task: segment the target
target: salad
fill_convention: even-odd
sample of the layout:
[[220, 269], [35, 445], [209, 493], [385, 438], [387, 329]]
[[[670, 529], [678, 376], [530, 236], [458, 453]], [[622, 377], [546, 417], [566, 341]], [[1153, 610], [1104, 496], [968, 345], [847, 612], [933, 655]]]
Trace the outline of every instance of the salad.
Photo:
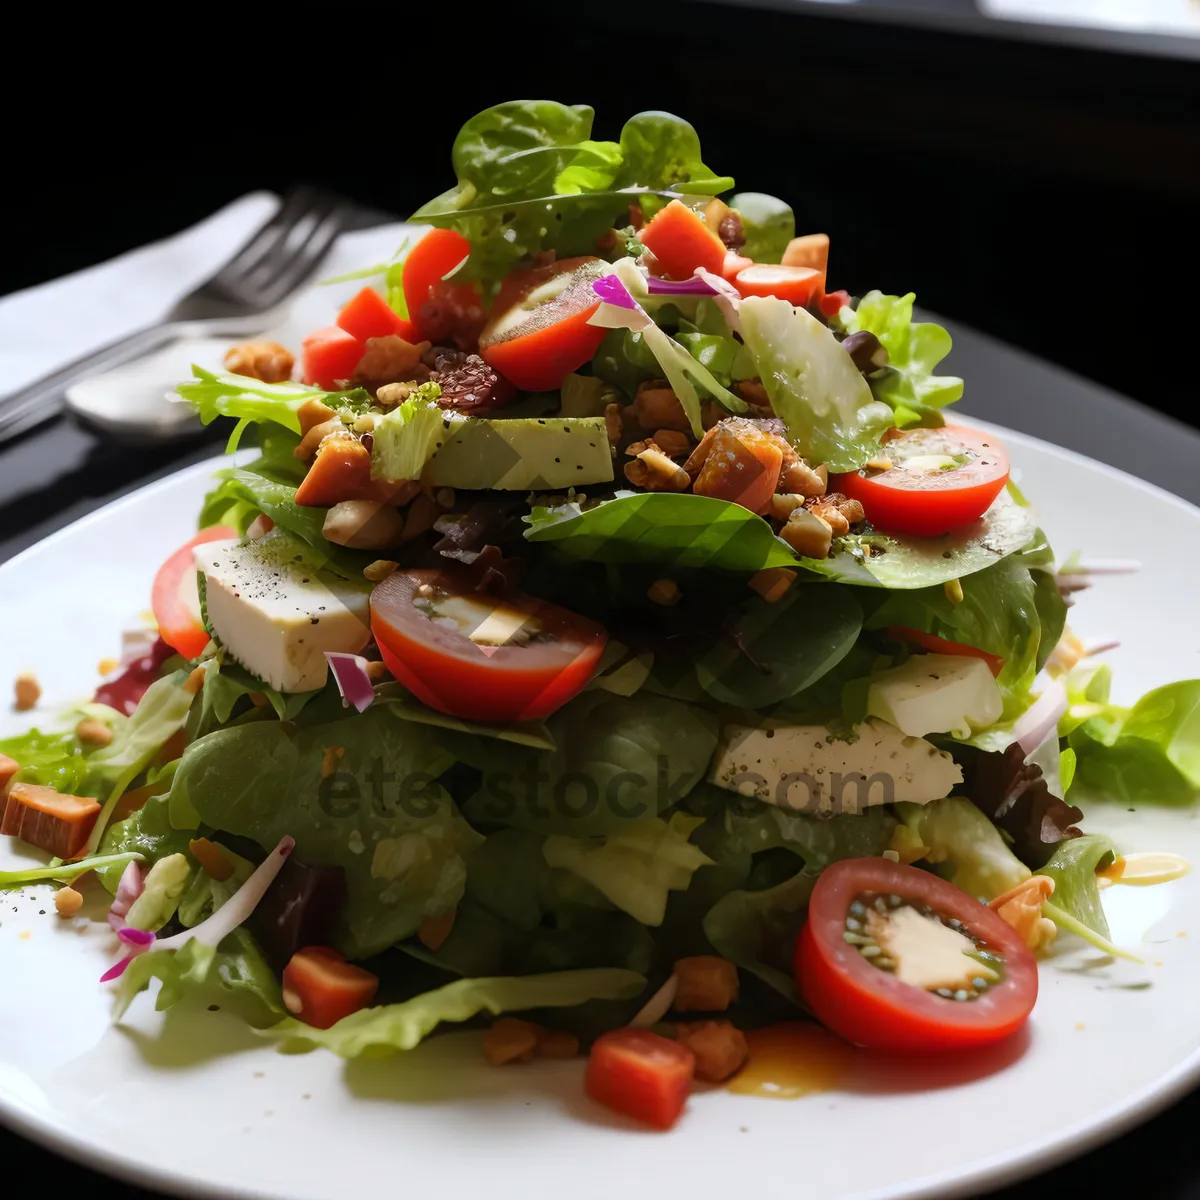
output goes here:
[[[829, 237], [797, 233], [792, 209], [707, 168], [693, 127], [667, 112], [638, 113], [612, 142], [593, 139], [590, 107], [517, 100], [473, 116], [452, 146], [455, 185], [413, 214], [414, 232], [391, 261], [363, 269], [361, 290], [296, 348], [261, 339], [231, 347], [222, 374], [198, 368], [177, 394], [207, 422], [232, 418], [231, 465], [217, 472], [193, 537], [163, 564], [152, 587], [155, 628], [128, 635], [125, 654], [63, 727], [0, 741], [0, 830], [46, 852], [48, 865], [0, 874], [0, 888], [51, 882], [63, 917], [105, 888], [118, 1016], [157, 980], [156, 1004], [215, 1003], [287, 1049], [323, 1047], [345, 1057], [409, 1050], [435, 1031], [482, 1025], [484, 1055], [495, 1065], [586, 1054], [589, 1095], [658, 1128], [675, 1123], [695, 1081], [726, 1082], [746, 1064], [749, 1034], [781, 1021], [812, 1020], [867, 1050], [962, 1053], [1008, 1036], [1028, 1019], [1038, 992], [1038, 958], [1058, 935], [1081, 937], [1115, 956], [1098, 890], [1126, 861], [1075, 802], [1090, 792], [1136, 804], [1190, 801], [1200, 789], [1200, 680], [1161, 686], [1128, 709], [1109, 702], [1109, 669], [1068, 628], [1068, 606], [1093, 575], [1136, 565], [1056, 558], [995, 434], [945, 415], [964, 382], [936, 372], [951, 343], [940, 326], [913, 321], [913, 297], [831, 289]], [[18, 680], [19, 707], [36, 703], [36, 681]]]

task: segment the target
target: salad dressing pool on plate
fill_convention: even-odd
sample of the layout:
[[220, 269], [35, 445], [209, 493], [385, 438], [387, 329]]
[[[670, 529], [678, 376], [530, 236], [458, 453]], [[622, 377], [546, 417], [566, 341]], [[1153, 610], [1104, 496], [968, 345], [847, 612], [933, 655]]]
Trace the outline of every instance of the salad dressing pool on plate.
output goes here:
[[835, 1089], [856, 1057], [851, 1046], [818, 1025], [798, 1022], [786, 1022], [748, 1032], [746, 1036], [749, 1053], [747, 1064], [726, 1086], [730, 1092], [780, 1099], [791, 1099]]

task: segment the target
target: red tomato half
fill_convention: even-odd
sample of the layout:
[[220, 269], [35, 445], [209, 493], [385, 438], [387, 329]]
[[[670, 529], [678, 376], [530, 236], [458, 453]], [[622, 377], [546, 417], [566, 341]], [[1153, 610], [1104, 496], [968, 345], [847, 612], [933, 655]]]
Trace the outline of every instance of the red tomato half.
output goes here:
[[907, 642], [917, 646], [930, 653], [981, 658], [987, 665], [993, 676], [997, 677], [1003, 669], [1005, 659], [968, 644], [961, 643], [906, 626], [888, 626], [886, 632], [889, 639], [898, 642]]
[[591, 676], [607, 643], [607, 631], [591, 620], [531, 596], [520, 594], [498, 600], [476, 590], [469, 574], [448, 568], [398, 571], [377, 586], [371, 596], [372, 629], [387, 668], [409, 690], [427, 705], [460, 718], [482, 720], [534, 720], [546, 717], [576, 695]]
[[455, 230], [436, 228], [425, 235], [410, 252], [404, 262], [402, 273], [403, 290], [410, 318], [419, 336], [438, 341], [448, 337], [455, 322], [453, 314], [481, 314], [479, 288], [473, 284], [458, 284], [445, 279], [470, 255], [470, 242]]
[[[879, 857], [842, 860], [826, 868], [816, 883], [795, 954], [796, 977], [802, 995], [819, 1019], [842, 1038], [871, 1049], [911, 1053], [967, 1050], [999, 1041], [1015, 1032], [1026, 1020], [1036, 1001], [1038, 988], [1037, 962], [1018, 934], [993, 911], [948, 882], [932, 874]], [[862, 897], [898, 895], [908, 906], [925, 906], [947, 920], [957, 920], [980, 947], [1001, 958], [999, 979], [970, 999], [947, 998], [901, 980], [895, 973], [878, 967], [844, 939], [851, 905]]]
[[546, 266], [514, 271], [505, 279], [488, 320], [479, 337], [480, 353], [486, 362], [522, 390], [534, 392], [558, 389], [566, 375], [593, 357], [608, 330], [587, 323], [601, 302], [592, 289], [592, 282], [602, 274], [606, 265], [592, 256], [565, 259]]
[[608, 1032], [596, 1040], [590, 1052], [585, 1083], [586, 1093], [601, 1104], [662, 1130], [670, 1129], [680, 1117], [690, 1092], [695, 1064], [694, 1052], [680, 1043], [642, 1029], [626, 1028]]
[[184, 658], [193, 659], [203, 651], [210, 640], [201, 623], [198, 591], [196, 579], [197, 571], [193, 554], [194, 547], [212, 541], [238, 538], [237, 530], [224, 526], [213, 526], [203, 530], [170, 556], [156, 574], [152, 590], [152, 608], [162, 640]]
[[898, 433], [884, 445], [883, 452], [895, 465], [889, 470], [873, 473], [863, 470], [831, 477], [829, 487], [861, 502], [868, 520], [882, 530], [924, 536], [937, 536], [978, 519], [994, 501], [1009, 477], [1009, 461], [1003, 445], [992, 435], [962, 426], [949, 425], [936, 429], [918, 428]]

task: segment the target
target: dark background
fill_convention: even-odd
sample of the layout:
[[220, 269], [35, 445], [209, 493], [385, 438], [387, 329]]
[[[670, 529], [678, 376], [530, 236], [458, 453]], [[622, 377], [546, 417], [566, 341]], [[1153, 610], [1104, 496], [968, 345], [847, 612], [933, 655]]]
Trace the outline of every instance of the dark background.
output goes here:
[[[73, 87], [74, 100], [41, 125], [27, 123], [40, 105], [29, 97], [14, 136], [27, 136], [45, 168], [17, 155], [2, 201], [23, 233], [0, 254], [0, 290], [33, 284], [172, 232], [253, 188], [282, 189], [299, 178], [322, 183], [379, 208], [405, 214], [451, 183], [448, 148], [462, 119], [495, 101], [529, 93], [595, 105], [597, 137], [615, 137], [627, 115], [652, 106], [682, 113], [699, 128], [707, 163], [745, 188], [781, 194], [795, 206], [799, 232], [826, 231], [832, 238], [830, 286], [917, 293], [919, 303], [1020, 346], [1146, 403], [1197, 424], [1186, 346], [1191, 291], [1183, 264], [1196, 250], [1200, 190], [1200, 62], [1188, 59], [846, 19], [833, 6], [797, 5], [789, 11], [658, 0], [622, 9], [563, 1], [495, 7], [447, 5], [436, 20], [393, 9], [307, 10], [313, 25], [229, 14], [227, 31], [211, 42], [189, 36], [172, 71], [131, 44], [46, 75], [44, 60], [18, 57], [40, 94]], [[971, 8], [945, 0], [934, 8]]]
[[[536, 94], [597, 107], [596, 137], [615, 137], [627, 115], [656, 106], [686, 115], [699, 129], [708, 164], [746, 189], [774, 192], [793, 202], [800, 231], [832, 235], [831, 287], [916, 292], [921, 303], [1200, 427], [1195, 407], [1194, 290], [1185, 264], [1195, 256], [1200, 205], [1200, 66], [1195, 59], [1024, 35], [870, 20], [799, 3], [790, 11], [646, 0], [620, 7], [560, 3], [444, 6], [438, 10], [294, 5], [287, 16], [205, 5], [204, 20], [167, 28], [181, 13], [105, 12], [93, 30], [62, 14], [59, 29], [12, 31], [4, 74], [7, 167], [0, 197], [9, 233], [0, 256], [0, 293], [29, 286], [175, 232], [249, 190], [314, 181], [383, 210], [404, 214], [451, 183], [448, 148], [460, 123], [481, 107], [517, 95]], [[1147, 1197], [1200, 1197], [1194, 1095], [1157, 1120], [1071, 1165], [1002, 1194], [1008, 1198], [1103, 1192], [1136, 1174]], [[59, 1162], [0, 1130], [7, 1179], [47, 1178], [71, 1193], [140, 1194]], [[106, 494], [130, 471], [128, 458], [98, 447], [74, 477], [85, 496]], [[41, 518], [20, 496], [0, 511], [0, 537]], [[138, 473], [169, 469], [172, 451], [141, 456]], [[1063, 1113], [1071, 1111], [1071, 1080], [1059, 1081]], [[961, 0], [927, 0], [936, 8], [967, 11]]]

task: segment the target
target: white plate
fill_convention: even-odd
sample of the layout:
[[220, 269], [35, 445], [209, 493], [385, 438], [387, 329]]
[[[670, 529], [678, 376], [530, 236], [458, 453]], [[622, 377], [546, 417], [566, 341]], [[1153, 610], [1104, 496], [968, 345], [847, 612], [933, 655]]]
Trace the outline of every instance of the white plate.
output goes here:
[[[577, 1062], [493, 1070], [482, 1066], [474, 1033], [437, 1039], [405, 1057], [347, 1065], [328, 1053], [281, 1056], [223, 1013], [157, 1013], [142, 996], [122, 1026], [110, 1025], [108, 994], [95, 981], [113, 954], [106, 929], [54, 917], [48, 888], [0, 896], [0, 1119], [58, 1151], [144, 1184], [192, 1194], [351, 1199], [401, 1187], [410, 1194], [484, 1195], [499, 1200], [565, 1191], [581, 1200], [670, 1192], [698, 1196], [807, 1194], [820, 1197], [948, 1195], [991, 1188], [1080, 1151], [1152, 1114], [1200, 1077], [1199, 872], [1168, 885], [1106, 892], [1115, 938], [1146, 958], [1145, 966], [1114, 962], [1068, 938], [1042, 972], [1042, 993], [1028, 1034], [983, 1060], [902, 1068], [877, 1061], [848, 1076], [837, 1091], [788, 1102], [711, 1092], [694, 1097], [681, 1124], [668, 1136], [637, 1130], [585, 1101]], [[1084, 638], [1121, 638], [1113, 656], [1119, 699], [1174, 678], [1200, 675], [1200, 634], [1193, 608], [1200, 586], [1200, 511], [1143, 483], [1027, 437], [1004, 435], [1058, 551], [1141, 559], [1142, 574], [1107, 580], [1083, 596], [1072, 622]], [[118, 651], [120, 630], [146, 608], [152, 571], [191, 531], [211, 467], [208, 463], [145, 489], [49, 538], [0, 569], [0, 687], [24, 667], [36, 670], [46, 689], [39, 722], [91, 686], [99, 660]], [[1125, 850], [1172, 849], [1200, 862], [1200, 829], [1194, 812], [1091, 805], [1087, 827], [1112, 832]], [[0, 867], [20, 861], [8, 845], [0, 849]], [[30, 722], [5, 713], [3, 733]]]

